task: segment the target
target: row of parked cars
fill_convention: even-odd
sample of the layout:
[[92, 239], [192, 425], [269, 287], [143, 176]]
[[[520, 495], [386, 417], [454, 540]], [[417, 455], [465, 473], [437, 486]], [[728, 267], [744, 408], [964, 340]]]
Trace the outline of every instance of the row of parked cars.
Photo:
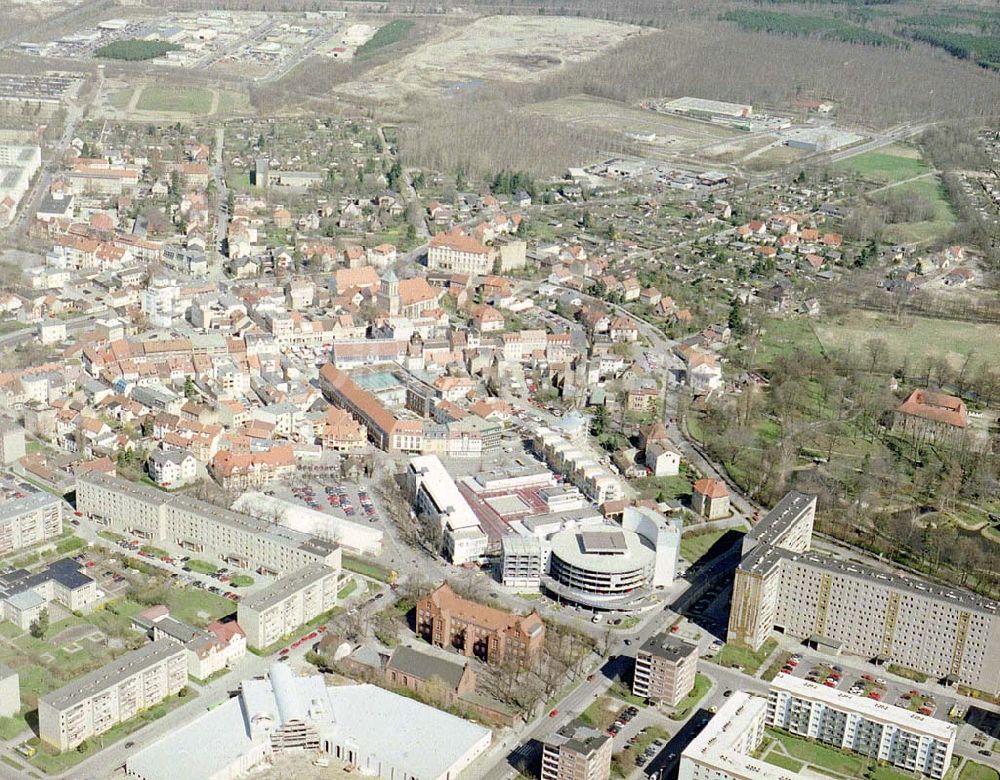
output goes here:
[[614, 722], [608, 727], [607, 732], [609, 735], [614, 736], [638, 714], [638, 709], [634, 706], [628, 706], [621, 711]]

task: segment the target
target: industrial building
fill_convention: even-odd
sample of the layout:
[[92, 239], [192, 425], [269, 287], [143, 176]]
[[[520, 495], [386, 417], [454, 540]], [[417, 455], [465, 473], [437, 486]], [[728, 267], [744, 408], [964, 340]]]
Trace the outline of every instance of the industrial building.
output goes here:
[[182, 495], [168, 494], [153, 488], [94, 471], [77, 478], [77, 508], [115, 531], [133, 533], [153, 543], [170, 543], [199, 554], [213, 556], [239, 568], [252, 569], [270, 576], [280, 576], [313, 563], [323, 563], [339, 570], [341, 551], [333, 542], [240, 514]]
[[894, 706], [780, 673], [771, 684], [767, 709], [767, 723], [795, 734], [858, 753], [909, 772], [916, 772], [939, 780], [950, 767], [957, 729], [953, 724]]
[[251, 648], [262, 649], [267, 648], [313, 619], [331, 610], [336, 605], [340, 573], [339, 565], [335, 568], [316, 562], [287, 575], [263, 589], [243, 598], [238, 604], [237, 621], [246, 634], [248, 644]]
[[759, 650], [773, 629], [831, 651], [848, 653], [880, 663], [892, 663], [930, 675], [945, 683], [960, 683], [994, 695], [1000, 692], [1000, 668], [993, 661], [993, 649], [1000, 645], [1000, 604], [959, 588], [939, 585], [922, 579], [893, 573], [809, 551], [815, 506], [814, 497], [793, 493], [785, 497], [744, 539], [742, 558], [735, 573], [727, 640]]
[[239, 694], [132, 754], [126, 761], [126, 776], [140, 780], [172, 780], [179, 777], [232, 778], [262, 764], [270, 755], [288, 750], [313, 750], [354, 767], [360, 774], [394, 780], [453, 780], [491, 745], [491, 730], [370, 684], [326, 686], [322, 675], [297, 677], [285, 663], [275, 663], [265, 678], [243, 680]]

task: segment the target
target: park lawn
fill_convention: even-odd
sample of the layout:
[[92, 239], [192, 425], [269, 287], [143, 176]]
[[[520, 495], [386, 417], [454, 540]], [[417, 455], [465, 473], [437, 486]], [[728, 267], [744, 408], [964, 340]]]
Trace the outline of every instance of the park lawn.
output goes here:
[[609, 726], [614, 722], [622, 708], [620, 701], [608, 696], [601, 696], [596, 700], [581, 714], [580, 719], [586, 724], [602, 732], [606, 731]]
[[877, 151], [867, 152], [837, 163], [835, 167], [854, 173], [864, 178], [888, 183], [905, 180], [927, 173], [931, 170], [930, 166], [911, 150], [893, 145]]
[[144, 87], [136, 106], [138, 111], [175, 112], [191, 114], [207, 114], [211, 110], [212, 100], [212, 93], [207, 89], [191, 87], [165, 87], [154, 85]]
[[684, 533], [681, 540], [680, 549], [681, 556], [690, 564], [694, 563], [706, 554], [721, 538], [727, 534], [729, 529], [710, 530], [699, 532], [695, 526], [691, 531]]
[[76, 536], [69, 536], [56, 543], [55, 550], [57, 554], [63, 556], [76, 551], [86, 546], [86, 541]]
[[716, 664], [731, 668], [740, 667], [747, 674], [754, 674], [775, 649], [777, 645], [776, 639], [768, 639], [757, 653], [747, 648], [732, 644], [725, 644], [722, 649], [712, 660]]
[[689, 715], [691, 710], [701, 701], [711, 687], [712, 683], [708, 677], [698, 672], [696, 675], [694, 686], [690, 692], [680, 701], [669, 717], [674, 720], [683, 720]]
[[796, 760], [782, 754], [771, 751], [764, 759], [765, 762], [796, 773], [800, 772], [805, 765], [801, 762]]
[[205, 575], [211, 575], [217, 572], [218, 567], [209, 562], [198, 559], [191, 559], [185, 564], [187, 568], [194, 572]]
[[231, 577], [229, 584], [233, 587], [249, 587], [253, 585], [255, 581], [253, 577], [243, 574], [238, 574]]
[[827, 770], [851, 777], [859, 775], [866, 763], [863, 757], [854, 755], [811, 741], [768, 728], [767, 733], [779, 741], [791, 757]]
[[989, 766], [969, 760], [967, 760], [962, 769], [959, 775], [959, 780], [997, 780], [1000, 775], [997, 770]]
[[110, 95], [109, 100], [110, 104], [116, 109], [124, 111], [128, 106], [134, 93], [134, 87], [127, 87], [116, 91]]
[[835, 319], [824, 319], [816, 324], [816, 332], [825, 349], [851, 350], [856, 354], [864, 354], [865, 343], [876, 337], [887, 342], [889, 355], [882, 364], [892, 365], [901, 363], [904, 356], [908, 357], [911, 365], [922, 366], [926, 358], [945, 357], [955, 368], [960, 368], [965, 356], [972, 354], [974, 366], [982, 363], [992, 366], [1000, 362], [1000, 339], [996, 339], [996, 325], [954, 320], [908, 317], [899, 322], [892, 316], [860, 310], [851, 310]]

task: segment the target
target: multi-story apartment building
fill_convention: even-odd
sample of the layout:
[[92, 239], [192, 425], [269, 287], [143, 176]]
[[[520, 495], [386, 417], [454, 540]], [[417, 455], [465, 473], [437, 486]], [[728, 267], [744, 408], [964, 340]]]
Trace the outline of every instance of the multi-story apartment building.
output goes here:
[[429, 270], [442, 270], [460, 273], [483, 275], [492, 272], [496, 256], [496, 251], [484, 245], [472, 236], [460, 230], [437, 234], [431, 238], [427, 256], [427, 266]]
[[0, 465], [10, 465], [26, 455], [24, 429], [16, 424], [0, 421]]
[[636, 655], [632, 690], [634, 695], [662, 702], [670, 706], [675, 706], [694, 688], [698, 654], [696, 646], [666, 633], [651, 636], [639, 649]]
[[904, 709], [780, 673], [772, 683], [767, 707], [767, 723], [793, 733], [855, 752], [910, 772], [917, 772], [938, 780], [949, 768], [957, 731], [953, 724]]
[[341, 551], [334, 542], [231, 511], [182, 495], [171, 495], [153, 488], [96, 472], [77, 478], [77, 508], [116, 531], [133, 533], [150, 541], [174, 544], [202, 555], [213, 555], [239, 568], [254, 569], [270, 576], [280, 576], [314, 563], [323, 563], [339, 571]]
[[808, 496], [788, 495], [745, 538], [742, 559], [736, 570], [727, 639], [759, 650], [772, 630], [879, 662], [890, 662], [931, 675], [945, 682], [956, 682], [993, 694], [1000, 693], [1000, 666], [992, 662], [991, 649], [1000, 645], [1000, 604], [959, 588], [948, 587], [808, 551], [814, 504]]
[[741, 691], [734, 691], [708, 723], [695, 737], [681, 753], [678, 771], [678, 780], [789, 780], [792, 775], [790, 771], [758, 759], [752, 755], [764, 738], [767, 710], [767, 700]]
[[524, 616], [487, 606], [459, 597], [446, 582], [419, 601], [416, 608], [416, 633], [435, 646], [455, 648], [467, 656], [474, 657], [491, 664], [502, 664], [506, 659], [527, 665], [542, 651], [545, 635], [545, 626], [537, 611]]
[[261, 649], [269, 647], [291, 632], [336, 606], [340, 570], [317, 562], [289, 574], [267, 587], [241, 600], [238, 607], [237, 621], [246, 634], [249, 647]]
[[29, 493], [21, 498], [10, 498], [0, 502], [0, 554], [4, 554], [60, 536], [63, 530], [63, 509], [66, 503], [61, 499], [46, 492], [39, 491]]
[[541, 780], [609, 780], [612, 749], [612, 740], [610, 736], [575, 720], [544, 739], [542, 745]]
[[117, 724], [129, 720], [141, 711], [179, 692], [187, 682], [187, 662], [184, 647], [170, 640], [159, 640], [122, 656], [110, 663], [38, 699], [39, 734], [42, 740], [62, 751], [73, 748], [88, 738], [102, 734]]

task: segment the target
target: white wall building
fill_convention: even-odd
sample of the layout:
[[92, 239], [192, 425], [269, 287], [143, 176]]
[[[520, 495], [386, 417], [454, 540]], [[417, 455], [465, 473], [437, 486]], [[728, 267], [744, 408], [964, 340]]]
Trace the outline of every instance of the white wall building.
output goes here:
[[488, 540], [478, 518], [437, 456], [427, 455], [412, 458], [407, 471], [407, 481], [416, 511], [427, 515], [441, 524], [446, 552], [451, 562], [457, 565], [476, 561], [485, 554]]
[[772, 683], [767, 708], [767, 722], [784, 730], [885, 762], [903, 770], [920, 773], [936, 779], [941, 778], [949, 768], [957, 731], [953, 724], [894, 706], [780, 673]]

